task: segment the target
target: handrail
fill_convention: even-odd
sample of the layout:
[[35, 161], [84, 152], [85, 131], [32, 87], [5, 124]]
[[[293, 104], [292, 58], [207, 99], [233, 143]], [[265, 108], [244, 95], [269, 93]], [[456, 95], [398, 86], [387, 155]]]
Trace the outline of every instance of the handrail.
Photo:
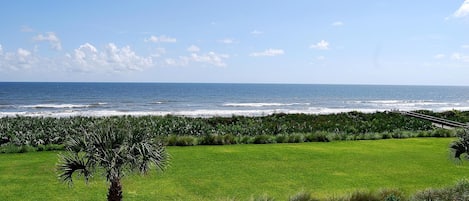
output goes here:
[[405, 111], [393, 110], [393, 112], [395, 112], [400, 113], [400, 114], [409, 116], [426, 120], [430, 121], [434, 123], [438, 123], [444, 125], [454, 127], [465, 128], [469, 128], [469, 125], [459, 122], [445, 119], [432, 116], [418, 113], [409, 111]]

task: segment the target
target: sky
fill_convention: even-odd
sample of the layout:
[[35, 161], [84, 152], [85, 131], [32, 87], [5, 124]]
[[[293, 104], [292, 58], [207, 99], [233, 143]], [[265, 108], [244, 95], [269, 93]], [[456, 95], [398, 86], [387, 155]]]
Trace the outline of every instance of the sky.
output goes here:
[[28, 0], [0, 1], [0, 81], [97, 82], [163, 82], [204, 83], [287, 83], [310, 84], [373, 84], [396, 85], [460, 85], [469, 86], [469, 0], [311, 0], [245, 0], [231, 1], [209, 0], [190, 1], [184, 0], [155, 0], [73, 1], [51, 0], [32, 1]]

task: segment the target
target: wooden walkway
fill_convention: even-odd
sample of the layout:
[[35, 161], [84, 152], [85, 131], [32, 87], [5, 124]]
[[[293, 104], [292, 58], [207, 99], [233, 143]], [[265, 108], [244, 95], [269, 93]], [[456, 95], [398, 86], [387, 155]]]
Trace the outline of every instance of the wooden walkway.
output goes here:
[[437, 125], [441, 125], [442, 128], [464, 128], [468, 129], [469, 128], [469, 124], [467, 124], [450, 120], [445, 119], [432, 116], [418, 113], [415, 112], [405, 111], [394, 110], [393, 112], [395, 112], [399, 113], [403, 115], [409, 116], [426, 120], [430, 121], [435, 124]]

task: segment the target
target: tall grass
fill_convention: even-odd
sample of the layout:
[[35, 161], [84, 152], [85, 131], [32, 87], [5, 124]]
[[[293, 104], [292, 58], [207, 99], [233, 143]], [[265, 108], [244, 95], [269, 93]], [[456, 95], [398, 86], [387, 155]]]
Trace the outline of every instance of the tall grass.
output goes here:
[[325, 132], [351, 134], [392, 132], [397, 130], [408, 131], [427, 131], [432, 129], [431, 123], [429, 122], [393, 113], [385, 113], [379, 112], [368, 114], [357, 112], [323, 115], [291, 114], [276, 114], [260, 117], [246, 117], [238, 116], [228, 117], [194, 118], [175, 116], [144, 116], [140, 117], [126, 116], [104, 117], [77, 117], [61, 118], [39, 117], [24, 117], [20, 116], [0, 118], [0, 143], [8, 142], [19, 145], [60, 144], [69, 136], [79, 135], [83, 131], [89, 131], [99, 127], [104, 123], [122, 125], [131, 125], [147, 133], [157, 136], [168, 136], [172, 135], [201, 137], [210, 135], [215, 136], [222, 136], [226, 135], [239, 136], [279, 135], [284, 134]]
[[[164, 141], [170, 146], [219, 145], [242, 144], [299, 143], [304, 142], [326, 142], [342, 140], [359, 140], [398, 139], [414, 137], [449, 137], [456, 136], [458, 131], [439, 129], [434, 129], [430, 122], [393, 113], [387, 113], [379, 112], [368, 114], [357, 112], [323, 115], [289, 114], [277, 114], [261, 117], [244, 117], [238, 116], [228, 117], [194, 118], [175, 116], [147, 116], [139, 117], [127, 116], [105, 117], [79, 117], [59, 118], [37, 117], [6, 117], [0, 118], [0, 152], [6, 153], [15, 152], [39, 151], [60, 149], [64, 141], [68, 138], [73, 138], [81, 135], [85, 132], [91, 132], [107, 124], [115, 124], [117, 127], [131, 125], [129, 129], [148, 134]], [[431, 114], [459, 120], [469, 119], [469, 113], [462, 112]], [[429, 111], [419, 111], [424, 113]]]

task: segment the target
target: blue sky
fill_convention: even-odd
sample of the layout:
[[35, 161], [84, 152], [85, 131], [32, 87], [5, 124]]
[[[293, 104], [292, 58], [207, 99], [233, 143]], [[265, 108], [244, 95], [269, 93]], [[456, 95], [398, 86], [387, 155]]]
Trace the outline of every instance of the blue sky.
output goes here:
[[414, 85], [469, 85], [469, 0], [365, 0], [263, 1], [220, 1], [216, 0], [186, 1], [179, 0], [163, 1], [56, 1], [44, 0], [38, 1], [17, 0], [0, 2], [0, 81], [81, 81], [104, 82], [183, 82], [236, 83], [301, 83], [324, 84], [383, 84]]

